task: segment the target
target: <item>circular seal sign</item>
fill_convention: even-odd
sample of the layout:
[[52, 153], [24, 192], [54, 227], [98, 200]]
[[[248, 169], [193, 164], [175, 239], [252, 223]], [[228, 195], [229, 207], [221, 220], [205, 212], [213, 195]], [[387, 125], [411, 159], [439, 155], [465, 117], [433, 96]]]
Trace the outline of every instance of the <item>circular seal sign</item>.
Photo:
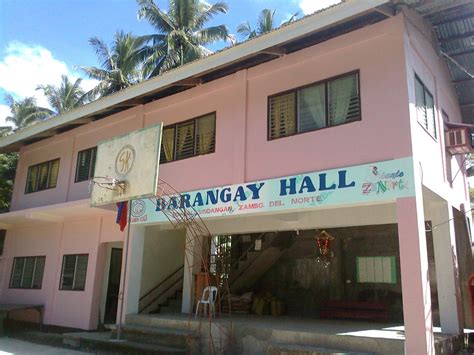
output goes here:
[[146, 211], [146, 203], [142, 200], [134, 200], [132, 203], [132, 216], [135, 217], [140, 217], [144, 215]]
[[122, 147], [116, 157], [115, 166], [115, 170], [118, 175], [123, 177], [127, 175], [131, 170], [134, 164], [136, 154], [134, 148], [130, 145], [126, 145]]

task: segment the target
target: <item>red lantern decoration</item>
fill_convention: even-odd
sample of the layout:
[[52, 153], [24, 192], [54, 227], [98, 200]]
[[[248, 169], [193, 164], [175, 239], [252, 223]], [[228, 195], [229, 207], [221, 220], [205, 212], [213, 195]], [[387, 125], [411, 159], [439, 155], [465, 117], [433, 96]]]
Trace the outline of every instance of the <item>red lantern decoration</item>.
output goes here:
[[328, 267], [330, 263], [330, 259], [335, 256], [331, 249], [331, 242], [335, 239], [329, 233], [324, 230], [315, 236], [317, 246], [316, 257], [316, 261], [319, 263], [323, 262], [325, 267]]

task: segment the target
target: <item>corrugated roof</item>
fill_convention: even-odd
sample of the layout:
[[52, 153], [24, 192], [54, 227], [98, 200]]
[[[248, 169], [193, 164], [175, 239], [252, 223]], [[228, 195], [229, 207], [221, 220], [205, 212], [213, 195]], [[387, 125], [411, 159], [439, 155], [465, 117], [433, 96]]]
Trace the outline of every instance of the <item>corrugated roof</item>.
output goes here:
[[437, 37], [440, 50], [448, 55], [450, 59], [446, 59], [459, 100], [463, 117], [463, 121], [467, 123], [474, 123], [474, 78], [465, 72], [474, 73], [474, 1], [470, 0], [438, 0], [436, 1], [417, 1], [411, 4], [415, 9], [419, 13], [432, 24]]

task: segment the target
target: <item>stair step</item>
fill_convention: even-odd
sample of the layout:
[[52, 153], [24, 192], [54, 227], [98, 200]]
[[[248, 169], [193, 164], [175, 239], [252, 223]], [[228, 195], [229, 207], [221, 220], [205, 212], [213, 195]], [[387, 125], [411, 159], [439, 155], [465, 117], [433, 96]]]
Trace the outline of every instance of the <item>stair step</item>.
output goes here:
[[149, 344], [135, 341], [124, 338], [118, 342], [111, 332], [86, 332], [84, 333], [68, 333], [64, 334], [63, 339], [64, 344], [86, 350], [101, 350], [108, 353], [110, 352], [129, 353], [135, 354], [139, 353], [154, 354], [187, 354], [188, 352], [185, 346], [172, 346], [161, 344]]
[[177, 308], [181, 309], [182, 303], [182, 299], [180, 298], [178, 299], [169, 299], [167, 303], [168, 303], [167, 306], [172, 307], [179, 307]]
[[199, 350], [199, 336], [187, 330], [167, 328], [151, 327], [125, 324], [123, 327], [123, 333], [127, 340], [148, 344], [161, 345], [187, 349], [191, 351]]
[[172, 314], [181, 313], [181, 307], [175, 307], [165, 306], [161, 306], [158, 311], [157, 313], [164, 314]]
[[276, 355], [367, 355], [373, 353], [365, 353], [341, 350], [309, 346], [304, 345], [284, 344], [280, 344], [276, 343], [271, 345], [268, 349], [267, 354]]

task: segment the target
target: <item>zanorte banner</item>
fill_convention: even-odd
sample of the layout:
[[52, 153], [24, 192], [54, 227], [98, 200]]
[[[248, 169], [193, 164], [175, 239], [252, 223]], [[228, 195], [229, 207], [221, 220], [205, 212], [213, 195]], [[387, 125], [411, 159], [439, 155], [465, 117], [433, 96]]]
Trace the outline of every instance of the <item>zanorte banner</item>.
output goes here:
[[412, 158], [399, 159], [349, 167], [284, 177], [188, 192], [172, 197], [136, 200], [132, 204], [132, 223], [152, 223], [167, 222], [166, 211], [183, 208], [193, 209], [199, 213], [202, 218], [275, 212], [295, 209], [313, 209], [328, 206], [357, 204], [370, 202], [389, 201], [402, 197], [414, 196], [414, 183]]

